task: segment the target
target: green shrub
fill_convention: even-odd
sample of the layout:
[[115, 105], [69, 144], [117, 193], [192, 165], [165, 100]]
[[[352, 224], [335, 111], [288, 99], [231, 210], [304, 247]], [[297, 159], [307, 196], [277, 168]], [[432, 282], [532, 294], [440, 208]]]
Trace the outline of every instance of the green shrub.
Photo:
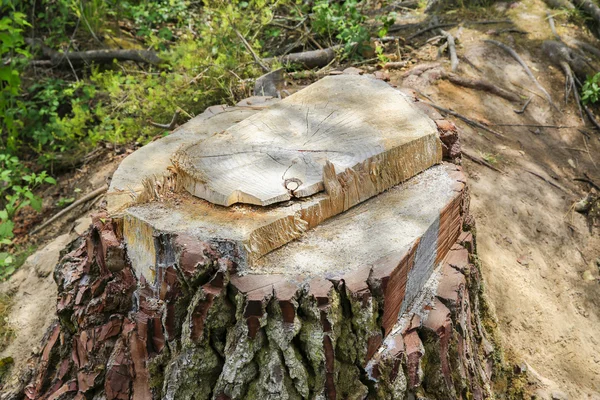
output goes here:
[[600, 88], [599, 84], [600, 78], [600, 72], [591, 77], [588, 77], [581, 90], [581, 99], [584, 104], [597, 103], [600, 98]]
[[332, 2], [328, 0], [319, 0], [315, 4], [312, 10], [312, 28], [317, 34], [328, 39], [332, 42], [334, 38], [344, 44], [346, 53], [351, 53], [353, 48], [358, 45], [358, 49], [370, 40], [370, 33], [364, 24], [366, 17], [358, 10], [358, 2], [355, 0], [348, 0], [344, 2]]

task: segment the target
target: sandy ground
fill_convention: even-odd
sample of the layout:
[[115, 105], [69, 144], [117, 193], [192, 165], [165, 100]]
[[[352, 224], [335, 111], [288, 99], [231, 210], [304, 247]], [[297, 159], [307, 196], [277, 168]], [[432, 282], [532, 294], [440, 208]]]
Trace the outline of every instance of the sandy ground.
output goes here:
[[[0, 359], [11, 356], [14, 360], [12, 379], [16, 379], [32, 354], [41, 351], [41, 341], [51, 323], [56, 320], [56, 307], [57, 287], [53, 277], [54, 269], [60, 257], [60, 253], [68, 243], [86, 230], [91, 222], [90, 214], [100, 205], [101, 201], [88, 203], [77, 208], [72, 212], [61, 218], [40, 233], [48, 240], [31, 256], [7, 282], [0, 282], [0, 293], [11, 295], [12, 308], [6, 322], [14, 331], [15, 337], [4, 350], [0, 352]], [[63, 182], [70, 186], [84, 188], [84, 194], [106, 183], [118, 165], [122, 156], [116, 156], [107, 161], [81, 168], [75, 176], [67, 178], [68, 182]]]
[[[569, 208], [586, 193], [584, 185], [577, 185], [571, 180], [587, 172], [595, 182], [600, 182], [600, 171], [593, 163], [600, 165], [600, 134], [587, 126], [591, 137], [587, 143], [589, 154], [585, 150], [584, 135], [575, 128], [559, 129], [495, 126], [507, 138], [499, 138], [487, 132], [473, 129], [461, 121], [456, 121], [463, 129], [462, 147], [476, 156], [493, 156], [502, 174], [466, 160], [464, 164], [472, 190], [472, 209], [477, 221], [478, 250], [482, 262], [487, 295], [496, 313], [504, 346], [515, 362], [528, 364], [532, 383], [537, 381], [541, 398], [568, 396], [572, 399], [600, 399], [600, 285], [598, 280], [586, 280], [583, 275], [599, 277], [595, 260], [600, 259], [600, 241], [597, 227], [592, 235], [584, 218]], [[457, 87], [445, 81], [432, 82], [425, 76], [404, 79], [404, 83], [431, 97], [438, 105], [452, 109], [468, 117], [494, 124], [525, 124], [582, 126], [572, 99], [564, 105], [564, 79], [558, 69], [552, 67], [539, 51], [540, 40], [553, 39], [545, 21], [545, 10], [542, 2], [528, 1], [508, 9], [507, 14], [518, 27], [530, 33], [525, 37], [512, 35], [488, 36], [490, 27], [478, 30], [463, 28], [458, 53], [467, 57], [478, 70], [462, 61], [459, 73], [473, 77], [485, 77], [494, 83], [533, 100], [524, 114], [519, 115], [512, 111], [523, 106], [483, 92]], [[499, 49], [482, 42], [487, 37], [512, 45], [525, 60], [562, 110], [557, 113], [538, 92], [533, 83], [514, 60]], [[438, 52], [426, 46], [421, 49], [422, 61], [433, 61]], [[561, 34], [576, 31], [575, 27], [563, 26], [558, 19]], [[565, 190], [556, 188], [530, 172], [541, 175]], [[402, 85], [400, 72], [391, 79]], [[457, 35], [459, 27], [450, 31]]]

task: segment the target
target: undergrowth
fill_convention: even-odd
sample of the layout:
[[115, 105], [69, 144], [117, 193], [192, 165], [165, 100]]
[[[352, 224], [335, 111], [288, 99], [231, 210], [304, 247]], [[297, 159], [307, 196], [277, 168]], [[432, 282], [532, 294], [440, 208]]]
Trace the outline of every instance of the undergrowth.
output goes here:
[[[50, 176], [80, 165], [86, 154], [101, 146], [116, 148], [120, 146], [143, 145], [155, 137], [169, 133], [150, 125], [149, 121], [168, 122], [177, 111], [180, 123], [197, 115], [210, 105], [222, 103], [232, 104], [251, 94], [254, 79], [263, 73], [236, 33], [240, 33], [259, 56], [264, 57], [342, 44], [344, 49], [339, 56], [349, 58], [362, 57], [372, 35], [384, 35], [394, 20], [393, 14], [375, 18], [366, 17], [365, 8], [371, 3], [354, 0], [302, 2], [295, 0], [212, 0], [201, 2], [186, 0], [21, 0], [0, 0], [0, 59], [0, 130], [0, 245], [0, 280], [14, 270], [15, 249], [10, 247], [13, 227], [12, 217], [18, 209], [28, 205], [39, 211], [42, 200], [34, 195], [36, 189], [55, 182]], [[152, 49], [163, 59], [159, 65], [148, 65], [131, 62], [79, 66], [38, 64], [43, 52], [26, 44], [26, 37], [41, 40], [47, 47], [59, 52], [107, 49]]]

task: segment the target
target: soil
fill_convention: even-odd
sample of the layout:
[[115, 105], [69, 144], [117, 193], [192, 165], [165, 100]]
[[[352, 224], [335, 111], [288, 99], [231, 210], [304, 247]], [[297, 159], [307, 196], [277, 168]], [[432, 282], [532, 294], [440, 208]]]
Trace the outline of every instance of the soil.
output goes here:
[[[526, 124], [572, 126], [564, 129], [492, 126], [505, 135], [505, 140], [456, 120], [463, 129], [461, 140], [464, 150], [492, 161], [502, 174], [468, 160], [463, 161], [470, 182], [472, 198], [471, 209], [477, 221], [478, 251], [482, 262], [487, 294], [496, 314], [504, 347], [515, 363], [526, 363], [540, 398], [567, 396], [574, 399], [600, 398], [600, 287], [596, 262], [600, 257], [600, 239], [597, 228], [590, 228], [585, 218], [572, 210], [573, 203], [586, 196], [588, 187], [572, 181], [587, 172], [594, 182], [600, 182], [600, 133], [591, 129], [589, 121], [584, 128], [572, 98], [564, 105], [564, 76], [540, 53], [540, 40], [551, 40], [553, 36], [546, 22], [546, 7], [541, 1], [524, 1], [506, 7], [508, 15], [518, 28], [528, 31], [526, 39], [516, 33], [490, 37], [480, 29], [456, 28], [449, 31], [454, 34], [461, 29], [459, 55], [464, 55], [480, 72], [462, 60], [458, 71], [464, 75], [489, 79], [495, 84], [528, 98], [535, 94], [524, 114], [514, 113], [523, 106], [483, 92], [455, 86], [444, 80], [432, 82], [422, 75], [419, 79], [410, 78], [404, 82], [428, 96], [437, 104], [476, 120], [497, 124]], [[519, 53], [561, 109], [557, 114], [513, 58], [482, 41], [488, 37], [509, 44]], [[596, 43], [593, 39], [576, 35], [582, 31], [559, 21], [558, 28], [561, 34]], [[421, 62], [438, 61], [428, 55], [438, 53], [425, 46], [421, 51]], [[402, 85], [402, 71], [391, 75], [392, 82]], [[556, 188], [532, 173], [539, 174], [565, 190]], [[578, 129], [584, 129], [591, 137], [584, 143], [585, 135]]]
[[[507, 138], [502, 138], [455, 120], [463, 130], [461, 138], [463, 149], [492, 163], [502, 174], [468, 160], [462, 160], [470, 181], [473, 213], [477, 221], [477, 243], [483, 269], [486, 293], [497, 317], [498, 328], [508, 360], [516, 365], [526, 365], [531, 386], [539, 398], [600, 399], [600, 283], [596, 260], [600, 259], [600, 228], [590, 226], [583, 216], [574, 212], [572, 206], [587, 194], [588, 186], [572, 181], [586, 172], [594, 182], [600, 183], [600, 133], [592, 129], [588, 120], [584, 128], [572, 98], [564, 102], [564, 76], [541, 52], [541, 41], [554, 39], [546, 20], [546, 6], [540, 0], [528, 0], [514, 3], [496, 3], [493, 15], [512, 19], [516, 28], [527, 31], [527, 35], [507, 32], [498, 34], [505, 26], [467, 25], [448, 30], [458, 39], [457, 46], [460, 62], [457, 73], [474, 78], [484, 78], [521, 96], [524, 102], [517, 104], [487, 93], [457, 86], [426, 74], [404, 79], [402, 70], [390, 71], [391, 83], [416, 89], [440, 106], [451, 109], [472, 119], [491, 124], [521, 124], [567, 126], [560, 129], [540, 127], [508, 126], [492, 126]], [[9, 282], [0, 285], [0, 292], [12, 291], [17, 305], [9, 318], [18, 333], [13, 345], [0, 354], [0, 358], [19, 348], [17, 362], [22, 362], [28, 350], [36, 346], [53, 311], [55, 287], [50, 275], [38, 276], [33, 262], [27, 262]], [[515, 60], [498, 48], [483, 42], [487, 38], [498, 40], [511, 46], [520, 54], [562, 111], [554, 110]], [[437, 43], [422, 45], [434, 33], [416, 39], [413, 66], [436, 61], [449, 70], [449, 60], [437, 58]], [[567, 22], [566, 15], [555, 16], [558, 32], [564, 37], [570, 37], [598, 45], [581, 27]], [[82, 175], [100, 181], [115, 170], [119, 157], [94, 167], [99, 173]], [[71, 230], [72, 225], [60, 222], [44, 234], [50, 238]], [[522, 115], [512, 111], [521, 109], [526, 99], [533, 99]], [[33, 316], [37, 323], [27, 323]]]

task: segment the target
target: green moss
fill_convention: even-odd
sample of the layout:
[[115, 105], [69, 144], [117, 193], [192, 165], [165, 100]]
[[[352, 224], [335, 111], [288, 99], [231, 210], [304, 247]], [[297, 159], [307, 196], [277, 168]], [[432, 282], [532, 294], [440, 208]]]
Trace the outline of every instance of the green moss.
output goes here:
[[345, 363], [336, 362], [336, 370], [338, 373], [336, 379], [336, 390], [338, 399], [351, 400], [355, 400], [364, 399], [368, 393], [368, 387], [361, 382], [361, 371], [356, 365]]
[[8, 357], [0, 359], [0, 387], [2, 387], [2, 383], [3, 385], [5, 379], [9, 376], [9, 373], [14, 363], [14, 361], [12, 357]]
[[15, 335], [13, 328], [8, 324], [8, 318], [12, 304], [12, 300], [11, 296], [4, 294], [0, 294], [0, 351], [6, 348], [10, 342], [11, 342]]

